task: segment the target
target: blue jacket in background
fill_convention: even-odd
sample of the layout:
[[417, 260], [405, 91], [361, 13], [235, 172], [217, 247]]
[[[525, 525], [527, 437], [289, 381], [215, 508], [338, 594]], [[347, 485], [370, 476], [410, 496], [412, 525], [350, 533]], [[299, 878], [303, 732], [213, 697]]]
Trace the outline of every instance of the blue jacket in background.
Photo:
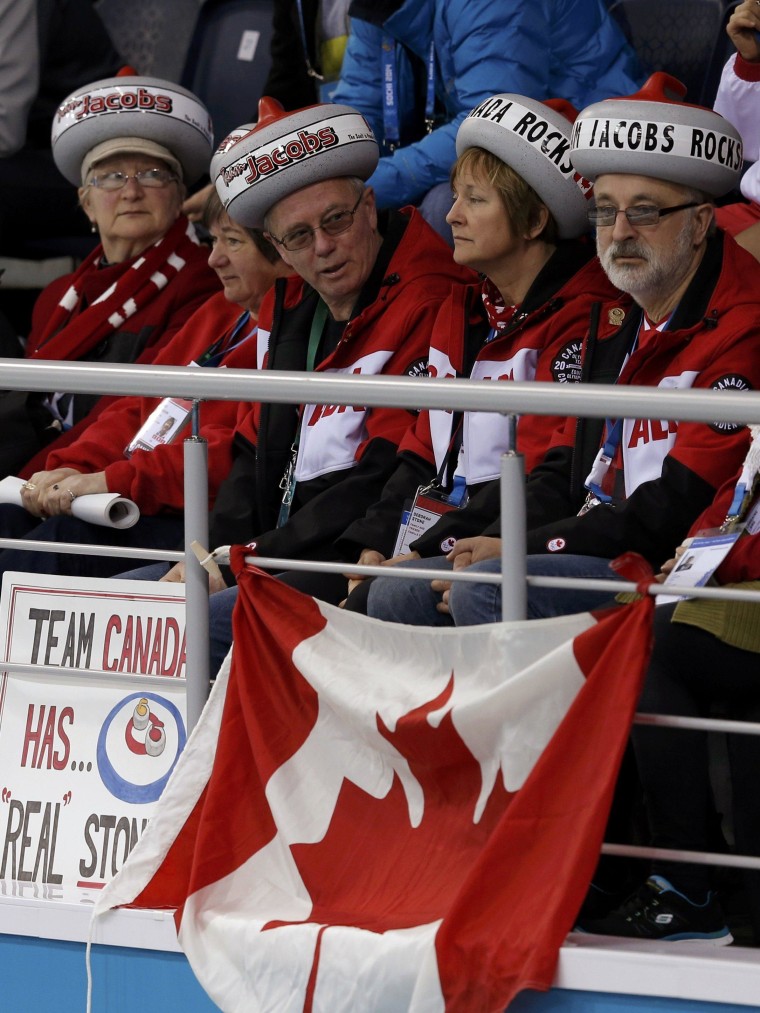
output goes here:
[[[635, 92], [644, 80], [636, 56], [600, 0], [403, 0], [354, 0], [350, 9], [351, 32], [334, 101], [350, 105], [363, 112], [381, 143], [384, 139], [382, 37], [394, 38], [401, 144], [393, 154], [385, 154], [368, 183], [374, 187], [380, 208], [418, 202], [431, 187], [446, 180], [455, 158], [455, 138], [460, 121], [483, 100], [496, 93], [511, 92], [539, 98], [567, 98], [579, 110], [594, 101]], [[425, 76], [431, 39], [435, 52], [436, 128], [428, 135], [424, 129]]]

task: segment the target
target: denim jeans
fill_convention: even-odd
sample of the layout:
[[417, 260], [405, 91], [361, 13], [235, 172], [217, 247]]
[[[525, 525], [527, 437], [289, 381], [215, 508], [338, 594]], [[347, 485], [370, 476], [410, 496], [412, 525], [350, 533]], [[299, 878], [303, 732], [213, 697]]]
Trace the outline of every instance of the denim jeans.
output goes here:
[[[436, 611], [442, 595], [432, 590], [429, 582], [421, 580], [409, 581], [382, 577], [374, 580], [368, 599], [368, 614], [373, 617], [406, 624], [431, 626], [472, 625], [501, 621], [501, 588], [499, 584], [459, 582], [453, 583], [449, 599], [450, 616]], [[598, 592], [572, 589], [532, 588], [528, 587], [527, 618], [545, 618], [598, 608], [610, 602], [614, 592]], [[621, 579], [609, 569], [609, 560], [597, 557], [570, 555], [547, 555], [527, 556], [527, 575]], [[449, 570], [452, 566], [443, 556], [432, 559], [410, 561], [402, 565]], [[501, 559], [495, 558], [475, 564], [467, 569], [471, 572], [500, 573]]]

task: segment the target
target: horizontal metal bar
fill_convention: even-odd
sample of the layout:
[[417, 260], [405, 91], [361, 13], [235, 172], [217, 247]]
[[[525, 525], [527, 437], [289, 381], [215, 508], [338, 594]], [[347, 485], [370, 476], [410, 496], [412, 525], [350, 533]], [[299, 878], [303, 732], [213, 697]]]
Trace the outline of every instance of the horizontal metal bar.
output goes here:
[[[501, 583], [501, 573], [472, 573], [465, 570], [455, 571], [405, 567], [374, 566], [335, 562], [299, 560], [287, 558], [251, 556], [245, 556], [245, 563], [267, 570], [291, 570], [340, 574], [355, 574], [366, 577], [376, 576], [389, 577], [395, 579], [446, 580], [477, 583]], [[622, 592], [636, 592], [638, 588], [635, 582], [588, 578], [527, 576], [528, 586], [601, 591], [609, 593], [611, 598]], [[760, 602], [760, 591], [720, 587], [692, 588], [658, 584], [649, 588], [647, 593], [655, 596], [663, 594], [709, 599]]]
[[760, 735], [760, 723], [735, 720], [711, 718], [699, 718], [671, 715], [663, 715], [644, 713], [636, 713], [634, 723], [638, 725], [664, 727], [679, 729], [736, 734]]
[[624, 857], [629, 857], [700, 864], [719, 865], [728, 867], [760, 870], [760, 858], [751, 856], [656, 848], [630, 845], [608, 844], [603, 844], [601, 850], [603, 854]]
[[441, 579], [475, 583], [501, 583], [500, 573], [490, 574], [469, 573], [463, 570], [454, 572], [429, 568], [392, 567], [377, 565], [364, 565], [335, 562], [312, 561], [270, 557], [246, 556], [245, 560], [247, 564], [268, 570], [294, 570], [308, 572], [318, 572], [342, 575], [349, 574], [356, 574], [364, 577], [391, 576], [395, 579], [417, 579], [429, 581]]
[[[268, 570], [291, 570], [340, 574], [350, 573], [367, 577], [380, 576], [394, 579], [447, 580], [455, 582], [486, 583], [501, 583], [501, 573], [473, 573], [466, 570], [452, 571], [420, 567], [402, 568], [383, 566], [370, 566], [346, 563], [300, 560], [286, 558], [247, 556], [246, 563]], [[79, 543], [40, 541], [28, 539], [0, 538], [0, 549], [20, 549], [50, 553], [70, 553], [74, 555], [100, 555], [106, 553], [122, 558], [135, 558], [162, 561], [179, 562], [185, 558], [182, 551]], [[611, 598], [622, 592], [637, 592], [637, 585], [632, 582], [585, 578], [527, 576], [529, 586], [609, 592]], [[752, 602], [760, 603], [760, 591], [718, 587], [700, 588], [668, 586], [667, 590], [659, 585], [650, 587], [648, 593], [656, 596], [664, 593], [698, 598]]]
[[103, 681], [108, 682], [128, 680], [133, 682], [137, 685], [157, 688], [161, 687], [166, 688], [171, 685], [185, 687], [186, 681], [184, 677], [164, 676], [120, 671], [116, 672], [109, 672], [98, 669], [85, 669], [54, 665], [41, 665], [8, 661], [2, 661], [0, 665], [0, 672], [10, 672], [14, 674], [23, 675], [36, 680], [44, 680], [49, 679], [52, 673], [63, 675], [91, 682]]
[[503, 413], [527, 413], [593, 417], [668, 418], [693, 421], [760, 423], [760, 392], [677, 390], [629, 386], [527, 382], [495, 383], [465, 379], [423, 378], [230, 369], [220, 370], [197, 370], [184, 367], [128, 364], [73, 363], [3, 358], [2, 363], [2, 388], [43, 391], [64, 389], [71, 392], [115, 395], [136, 394], [206, 399], [306, 403], [469, 410]]
[[[754, 590], [716, 586], [712, 587], [696, 587], [658, 584], [649, 586], [647, 593], [656, 597], [662, 595], [706, 599], [752, 602], [760, 603], [760, 591]], [[621, 592], [634, 592], [638, 589], [636, 583], [625, 581], [609, 581], [598, 578], [580, 578], [537, 576], [527, 576], [527, 585], [538, 587], [607, 591], [613, 596]]]
[[49, 553], [64, 553], [69, 552], [75, 555], [101, 555], [108, 554], [119, 557], [179, 562], [185, 558], [182, 551], [106, 545], [92, 545], [84, 543], [76, 543], [45, 541], [36, 541], [29, 539], [0, 538], [0, 549], [19, 549], [39, 551]]

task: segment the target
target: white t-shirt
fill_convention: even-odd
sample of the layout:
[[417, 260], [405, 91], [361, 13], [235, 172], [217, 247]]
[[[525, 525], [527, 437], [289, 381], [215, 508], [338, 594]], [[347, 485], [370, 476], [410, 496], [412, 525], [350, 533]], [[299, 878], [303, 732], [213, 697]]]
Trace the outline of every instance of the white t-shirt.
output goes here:
[[742, 179], [740, 188], [743, 195], [748, 200], [760, 203], [760, 81], [747, 80], [739, 76], [735, 71], [736, 53], [727, 62], [724, 68], [714, 105], [714, 110], [722, 115], [734, 125], [742, 137], [745, 161], [754, 163], [747, 169]]

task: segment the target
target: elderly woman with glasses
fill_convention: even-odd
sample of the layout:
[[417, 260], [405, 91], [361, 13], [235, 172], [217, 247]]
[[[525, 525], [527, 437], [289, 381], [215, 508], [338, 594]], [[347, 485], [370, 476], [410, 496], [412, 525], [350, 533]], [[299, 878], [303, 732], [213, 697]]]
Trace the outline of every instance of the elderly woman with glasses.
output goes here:
[[[180, 210], [187, 186], [207, 170], [211, 154], [211, 127], [207, 110], [192, 93], [159, 79], [127, 76], [97, 81], [64, 99], [53, 120], [52, 151], [58, 169], [78, 190], [80, 206], [101, 242], [74, 273], [54, 280], [38, 297], [24, 354], [30, 359], [111, 362], [149, 362], [219, 285], [207, 262], [207, 251]], [[2, 404], [6, 436], [0, 468], [5, 475], [25, 468], [39, 451], [47, 452], [53, 439], [59, 447], [69, 442], [68, 431], [88, 417], [98, 398], [61, 392], [6, 395]]]

